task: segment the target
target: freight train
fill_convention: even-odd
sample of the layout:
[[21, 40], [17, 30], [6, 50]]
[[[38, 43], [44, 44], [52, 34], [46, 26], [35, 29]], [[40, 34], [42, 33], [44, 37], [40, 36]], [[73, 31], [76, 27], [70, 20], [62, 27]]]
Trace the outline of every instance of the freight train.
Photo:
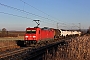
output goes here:
[[33, 43], [37, 43], [43, 41], [53, 40], [57, 38], [63, 37], [64, 36], [65, 37], [69, 35], [81, 35], [81, 33], [82, 32], [78, 31], [70, 30], [72, 31], [68, 30], [57, 29], [45, 27], [43, 28], [36, 27], [32, 28], [28, 27], [27, 29], [26, 27], [26, 32], [24, 38], [24, 44], [28, 45]]
[[33, 43], [35, 44], [38, 43], [43, 42], [41, 41], [47, 42], [48, 41], [57, 39], [61, 37], [65, 37], [69, 35], [81, 35], [81, 32], [80, 31], [76, 31], [70, 30], [72, 31], [68, 30], [64, 30], [51, 28], [46, 27], [42, 28], [37, 27], [40, 25], [39, 20], [32, 20], [35, 21], [37, 24], [37, 26], [33, 28], [28, 27], [27, 29], [26, 27], [26, 32], [24, 38], [24, 45], [28, 46], [29, 45]]

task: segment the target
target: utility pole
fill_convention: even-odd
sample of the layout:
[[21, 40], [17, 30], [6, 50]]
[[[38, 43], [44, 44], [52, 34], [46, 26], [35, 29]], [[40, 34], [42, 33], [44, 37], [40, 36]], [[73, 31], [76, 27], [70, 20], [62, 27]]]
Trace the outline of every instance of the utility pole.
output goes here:
[[81, 23], [79, 23], [79, 30], [81, 30]]
[[58, 28], [58, 24], [60, 23], [57, 23], [57, 30]]

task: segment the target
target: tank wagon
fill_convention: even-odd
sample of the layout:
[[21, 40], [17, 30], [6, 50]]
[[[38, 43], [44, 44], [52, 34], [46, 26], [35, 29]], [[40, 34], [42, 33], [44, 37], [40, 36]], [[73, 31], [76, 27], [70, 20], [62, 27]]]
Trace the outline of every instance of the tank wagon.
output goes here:
[[81, 35], [81, 31], [75, 30], [68, 30], [60, 29], [61, 35], [59, 36], [65, 36], [63, 37], [70, 36], [79, 35], [80, 36]]

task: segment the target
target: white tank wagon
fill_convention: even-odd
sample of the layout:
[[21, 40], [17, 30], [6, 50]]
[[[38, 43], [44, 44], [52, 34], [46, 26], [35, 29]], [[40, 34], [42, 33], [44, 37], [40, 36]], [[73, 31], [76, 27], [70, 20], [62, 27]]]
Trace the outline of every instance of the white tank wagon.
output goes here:
[[74, 31], [73, 30], [72, 35], [79, 35], [80, 37], [81, 33], [80, 31]]
[[66, 30], [60, 29], [61, 33], [60, 37], [61, 36], [65, 36], [64, 37], [71, 35], [79, 35], [80, 37], [81, 33], [80, 31], [72, 30]]
[[66, 36], [70, 34], [70, 32], [66, 30], [60, 29], [61, 33], [61, 36]]

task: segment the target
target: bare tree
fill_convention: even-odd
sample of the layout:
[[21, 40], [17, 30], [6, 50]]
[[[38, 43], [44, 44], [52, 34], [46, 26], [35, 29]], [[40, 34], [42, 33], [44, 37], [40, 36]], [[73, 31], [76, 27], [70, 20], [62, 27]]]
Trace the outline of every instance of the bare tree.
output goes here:
[[87, 33], [89, 33], [90, 35], [90, 25], [89, 28], [87, 31]]
[[2, 31], [2, 36], [6, 36], [7, 32], [6, 28], [3, 28]]

